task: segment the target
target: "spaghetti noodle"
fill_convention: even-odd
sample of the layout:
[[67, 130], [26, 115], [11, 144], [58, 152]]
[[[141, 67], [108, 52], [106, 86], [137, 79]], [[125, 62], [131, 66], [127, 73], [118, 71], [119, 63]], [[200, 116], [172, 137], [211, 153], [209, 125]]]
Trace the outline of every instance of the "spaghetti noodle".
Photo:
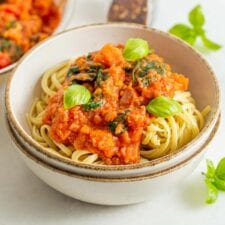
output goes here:
[[[134, 89], [131, 83], [131, 74], [132, 67], [128, 64], [123, 62], [122, 66], [127, 71], [122, 73], [119, 63], [101, 69], [102, 75], [107, 74], [107, 78], [101, 80], [102, 84], [97, 84], [98, 76], [93, 82], [93, 77], [86, 75], [96, 73], [96, 67], [100, 67], [103, 60], [101, 55], [104, 48], [98, 52], [92, 53], [92, 56], [78, 58], [75, 62], [69, 61], [64, 62], [52, 68], [45, 72], [42, 78], [41, 83], [42, 90], [41, 97], [35, 100], [27, 117], [31, 129], [32, 137], [48, 151], [59, 156], [69, 158], [74, 161], [90, 164], [126, 164], [143, 162], [157, 158], [176, 151], [196, 137], [204, 126], [204, 118], [211, 109], [208, 105], [201, 113], [197, 110], [194, 99], [191, 97], [191, 93], [185, 90], [187, 85], [178, 82], [187, 80], [182, 76], [171, 72], [169, 65], [164, 64], [161, 58], [154, 54], [150, 54], [145, 60], [149, 62], [161, 63], [148, 71], [148, 76], [154, 76], [150, 92], [150, 85], [141, 87], [144, 77], [138, 78]], [[80, 83], [89, 89], [93, 96], [92, 102], [100, 97], [104, 96], [103, 103], [90, 110], [80, 106], [76, 106], [71, 109], [65, 109], [62, 107], [63, 101], [63, 94], [74, 79], [77, 78], [76, 82]], [[146, 112], [142, 105], [146, 105], [148, 100], [161, 95], [165, 95], [170, 96], [181, 105], [182, 111], [167, 117], [160, 117], [154, 116]], [[79, 67], [79, 71], [71, 76], [68, 76], [72, 69]], [[162, 63], [165, 69], [164, 75], [159, 75]], [[161, 86], [162, 82], [168, 85], [172, 84], [172, 88], [167, 86]], [[140, 73], [141, 69], [137, 67], [133, 69]], [[118, 101], [119, 103], [110, 108], [115, 102], [113, 101]], [[112, 47], [120, 50], [122, 47]], [[89, 71], [85, 68], [88, 64]], [[113, 76], [112, 81], [108, 76]], [[113, 111], [117, 107], [117, 112]], [[112, 86], [106, 86], [105, 83]], [[113, 102], [108, 104], [109, 100]], [[94, 81], [95, 85], [91, 85]], [[111, 152], [106, 149], [111, 149]], [[125, 112], [123, 115], [121, 111]]]

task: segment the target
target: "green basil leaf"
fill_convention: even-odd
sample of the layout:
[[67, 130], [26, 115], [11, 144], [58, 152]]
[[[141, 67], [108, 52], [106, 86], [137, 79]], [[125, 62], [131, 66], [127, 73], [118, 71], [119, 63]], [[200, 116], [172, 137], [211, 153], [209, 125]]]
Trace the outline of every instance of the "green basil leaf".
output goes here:
[[161, 96], [156, 98], [151, 101], [150, 102], [146, 107], [147, 111], [155, 116], [160, 117], [167, 117], [172, 116], [182, 111], [182, 108], [180, 104], [175, 100], [164, 96]]
[[195, 41], [196, 43], [197, 33], [196, 34], [195, 30], [184, 24], [178, 24], [174, 26], [168, 31], [172, 34], [180, 38], [185, 41], [191, 45], [194, 45]]
[[123, 51], [123, 55], [126, 60], [131, 61], [136, 61], [143, 58], [147, 55], [149, 54], [150, 50], [148, 44], [148, 42], [142, 39], [136, 38], [131, 38], [129, 39], [128, 39], [125, 45], [125, 47]]
[[204, 46], [212, 50], [216, 50], [214, 51], [221, 49], [222, 47], [222, 46], [208, 39], [204, 33], [202, 36], [201, 34], [201, 38], [203, 42]]
[[192, 9], [189, 14], [189, 20], [191, 24], [195, 27], [202, 27], [204, 25], [205, 21], [204, 15], [203, 14], [202, 9], [200, 5], [198, 5]]
[[225, 182], [225, 158], [222, 158], [217, 166], [215, 173], [218, 178], [224, 180]]
[[225, 180], [221, 179], [216, 176], [215, 176], [213, 184], [214, 184], [214, 187], [215, 185], [217, 189], [223, 191], [225, 191]]
[[64, 107], [65, 109], [69, 109], [77, 105], [80, 105], [88, 103], [91, 98], [91, 94], [87, 88], [83, 86], [78, 84], [76, 84], [69, 86], [64, 92]]
[[206, 178], [205, 182], [208, 190], [208, 194], [206, 199], [206, 203], [208, 204], [212, 204], [213, 203], [217, 200], [218, 196], [218, 191], [216, 187], [208, 180]]
[[206, 174], [205, 174], [207, 178], [214, 178], [215, 174], [215, 169], [214, 165], [212, 161], [208, 159], [206, 159], [207, 169], [207, 170]]

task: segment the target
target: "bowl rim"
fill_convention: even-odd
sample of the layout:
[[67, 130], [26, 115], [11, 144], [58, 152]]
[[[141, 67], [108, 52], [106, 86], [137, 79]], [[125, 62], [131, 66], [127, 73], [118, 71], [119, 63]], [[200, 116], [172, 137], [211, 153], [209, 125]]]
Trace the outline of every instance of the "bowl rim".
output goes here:
[[[49, 37], [36, 45], [31, 49], [22, 57], [17, 65], [12, 72], [12, 73], [7, 82], [5, 92], [5, 101], [6, 111], [8, 115], [9, 120], [18, 133], [26, 143], [37, 151], [43, 154], [47, 157], [57, 161], [68, 165], [86, 169], [106, 171], [119, 171], [124, 170], [139, 169], [145, 167], [153, 166], [169, 160], [174, 158], [188, 150], [190, 146], [194, 145], [197, 141], [201, 139], [203, 135], [215, 122], [219, 115], [220, 111], [221, 98], [219, 84], [215, 74], [210, 66], [204, 57], [189, 45], [180, 39], [168, 33], [154, 28], [150, 28], [144, 25], [135, 24], [129, 23], [100, 23], [96, 24], [84, 25], [72, 28], [57, 34]], [[121, 165], [97, 165], [87, 164], [75, 162], [70, 159], [58, 156], [52, 153], [45, 150], [45, 148], [35, 141], [31, 136], [26, 133], [14, 115], [11, 108], [10, 97], [10, 89], [11, 83], [16, 73], [17, 69], [23, 61], [25, 59], [35, 50], [44, 43], [45, 44], [63, 34], [77, 30], [89, 28], [108, 27], [112, 27], [126, 27], [136, 29], [142, 29], [162, 35], [176, 42], [189, 50], [198, 57], [207, 68], [214, 81], [217, 92], [215, 101], [216, 103], [216, 109], [207, 126], [202, 129], [198, 136], [174, 153], [170, 153], [162, 157], [146, 162], [137, 164]]]
[[130, 182], [141, 181], [149, 179], [153, 179], [162, 176], [166, 175], [184, 167], [185, 166], [194, 158], [208, 148], [209, 145], [214, 138], [219, 129], [221, 122], [221, 116], [220, 114], [215, 125], [208, 138], [204, 144], [195, 152], [190, 156], [177, 164], [165, 169], [152, 173], [144, 175], [125, 178], [111, 178], [101, 177], [82, 175], [57, 168], [54, 166], [47, 164], [47, 163], [31, 154], [26, 148], [18, 139], [15, 135], [10, 124], [8, 120], [7, 115], [5, 115], [5, 121], [8, 133], [13, 141], [13, 142], [17, 147], [26, 157], [35, 162], [41, 166], [54, 172], [59, 173], [63, 175], [80, 179], [96, 182], [102, 182], [106, 183], [109, 182], [113, 183], [124, 182]]
[[[63, 15], [60, 21], [60, 22], [53, 32], [50, 36], [52, 36], [59, 33], [64, 31], [68, 25], [72, 17], [74, 10], [76, 4], [75, 1], [71, 0], [64, 0], [65, 2], [65, 7], [63, 11]], [[0, 70], [0, 75], [2, 75], [8, 72], [9, 72], [16, 67], [16, 66], [19, 62], [22, 57], [15, 62], [1, 69]]]

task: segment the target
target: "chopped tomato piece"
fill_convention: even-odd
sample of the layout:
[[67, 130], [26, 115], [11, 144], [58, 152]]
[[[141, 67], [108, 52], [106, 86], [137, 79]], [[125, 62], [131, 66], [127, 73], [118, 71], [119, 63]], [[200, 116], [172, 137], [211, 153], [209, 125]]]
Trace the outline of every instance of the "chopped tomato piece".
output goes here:
[[94, 57], [94, 61], [101, 63], [106, 66], [109, 67], [115, 65], [122, 65], [124, 63], [124, 59], [122, 54], [122, 50], [116, 47], [111, 44], [106, 44]]

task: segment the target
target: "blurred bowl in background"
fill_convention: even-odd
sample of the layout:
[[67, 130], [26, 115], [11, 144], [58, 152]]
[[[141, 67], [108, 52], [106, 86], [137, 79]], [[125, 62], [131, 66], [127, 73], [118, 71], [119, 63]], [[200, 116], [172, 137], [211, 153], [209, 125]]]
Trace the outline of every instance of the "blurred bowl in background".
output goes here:
[[[61, 32], [65, 30], [71, 19], [73, 15], [75, 7], [75, 0], [54, 0], [55, 4], [59, 7], [62, 17], [59, 24], [53, 33], [53, 35]], [[1, 69], [0, 70], [0, 75], [5, 74], [9, 72], [16, 66], [17, 62], [13, 63], [8, 66]]]

